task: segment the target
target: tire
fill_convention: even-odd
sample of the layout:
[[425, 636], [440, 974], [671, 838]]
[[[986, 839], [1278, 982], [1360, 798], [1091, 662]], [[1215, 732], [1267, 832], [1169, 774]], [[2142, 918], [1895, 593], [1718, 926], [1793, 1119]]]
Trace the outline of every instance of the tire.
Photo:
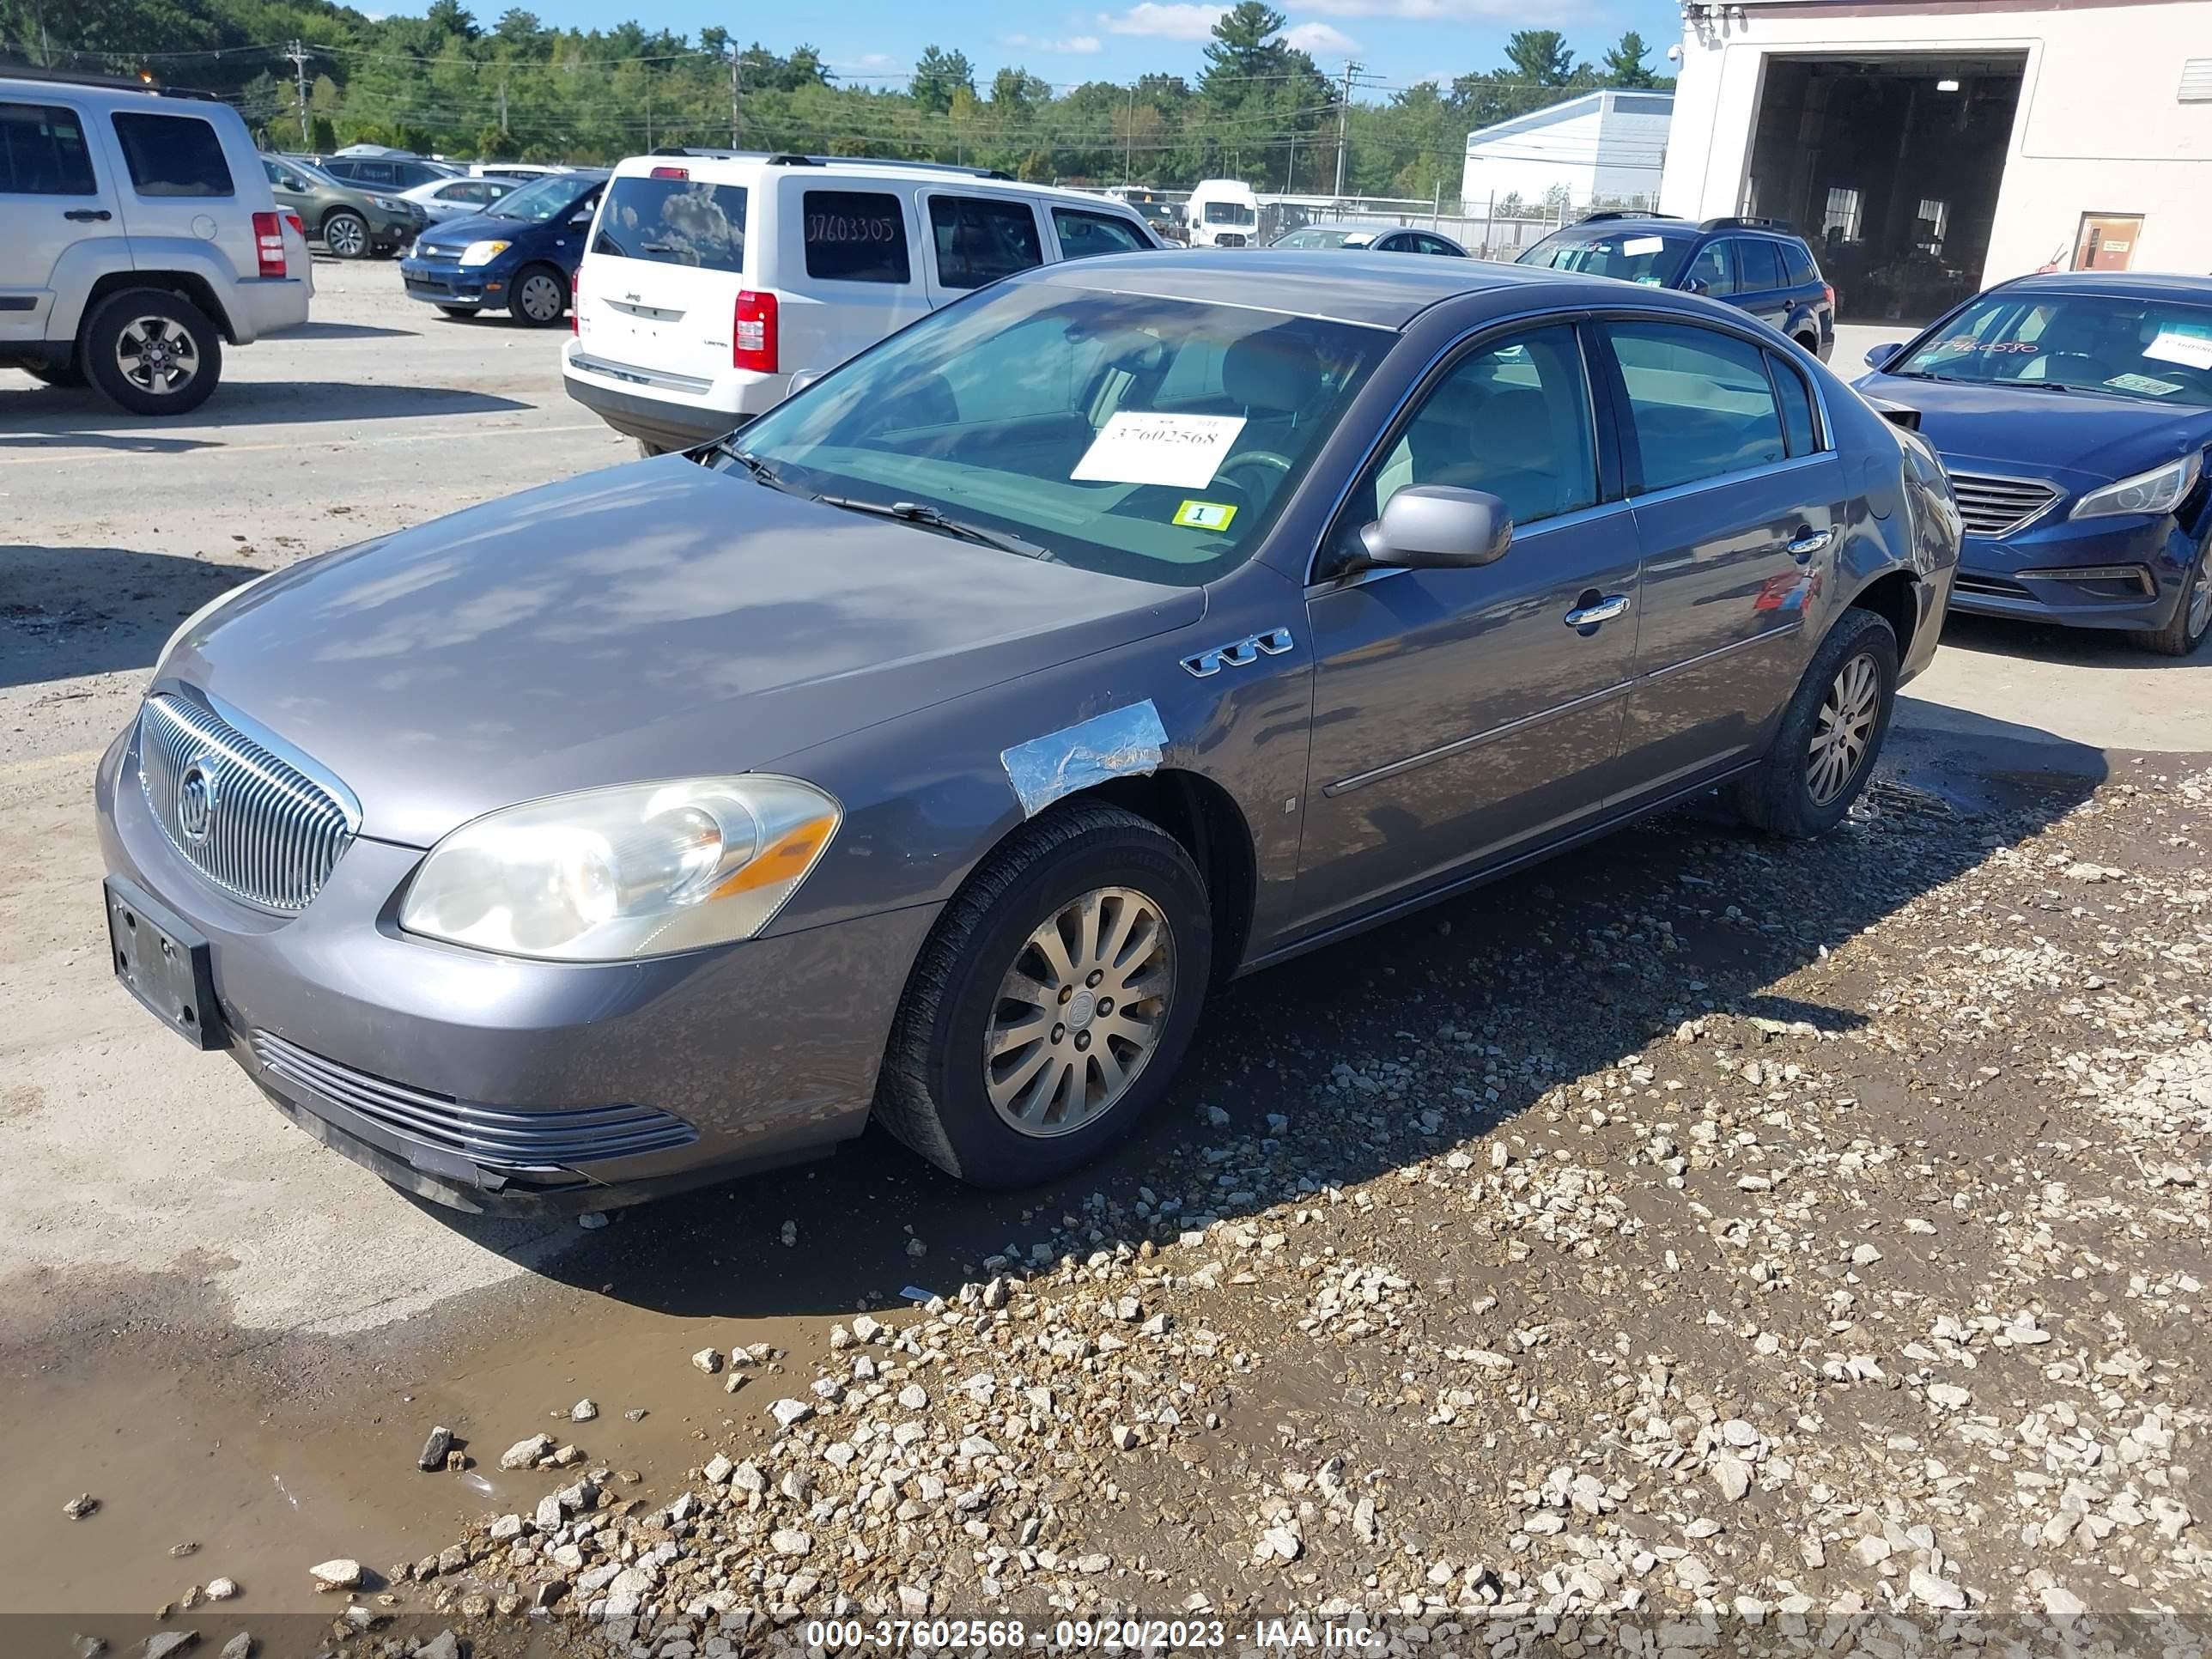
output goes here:
[[[1086, 1162], [1127, 1133], [1167, 1088], [1195, 1030], [1212, 969], [1212, 919], [1202, 878], [1182, 847], [1157, 825], [1125, 810], [1101, 805], [1073, 805], [1044, 814], [1019, 830], [975, 869], [939, 919], [913, 968], [888, 1043], [874, 1110], [890, 1133], [947, 1174], [981, 1188], [1012, 1188], [1048, 1180]], [[1121, 934], [1121, 957], [1153, 1015], [1148, 1023], [1116, 1013], [1104, 993], [1119, 977], [1094, 983], [1085, 965], [1081, 916], [1087, 899], [1092, 927]], [[1073, 975], [1059, 972], [1033, 940], [1054, 927]], [[1015, 1034], [1026, 1026], [1037, 1035], [1009, 1045], [995, 1062], [988, 1052], [994, 1030]], [[1118, 1093], [1107, 1087], [1102, 1054], [1128, 1070]], [[1023, 969], [1036, 1000], [1001, 995]], [[994, 1063], [1005, 1111], [994, 1103], [988, 1080]], [[1131, 1029], [1150, 1031], [1149, 1048], [1130, 1042]], [[1027, 1108], [1030, 1128], [1018, 1128], [1010, 1116]], [[1109, 963], [1115, 952], [1103, 947], [1090, 960]]]
[[2185, 577], [2180, 599], [2170, 620], [2160, 629], [2134, 631], [2130, 640], [2142, 648], [2164, 655], [2184, 658], [2192, 653], [2212, 630], [2212, 529], [2200, 541], [2192, 564]]
[[1818, 339], [1816, 336], [1801, 334], [1794, 337], [1795, 341], [1805, 352], [1817, 359], [1820, 356]]
[[525, 266], [510, 283], [507, 308], [512, 317], [525, 326], [548, 327], [558, 325], [565, 313], [568, 301], [568, 283], [557, 269], [551, 265], [540, 264]]
[[112, 400], [133, 414], [175, 416], [198, 408], [215, 391], [222, 373], [222, 342], [214, 323], [191, 301], [167, 289], [136, 289], [119, 291], [102, 301], [87, 319], [80, 333], [76, 357], [92, 383]]
[[359, 260], [368, 258], [372, 251], [372, 237], [368, 222], [362, 216], [349, 210], [338, 209], [329, 213], [321, 223], [321, 238], [327, 250], [333, 257], [343, 260]]
[[[1845, 611], [1820, 646], [1784, 713], [1771, 750], [1758, 769], [1735, 785], [1734, 803], [1746, 821], [1771, 835], [1808, 839], [1825, 833], [1843, 820], [1869, 778], [1892, 718], [1898, 680], [1899, 651], [1895, 635], [1887, 621], [1872, 611], [1855, 607]], [[1856, 750], [1839, 742], [1840, 761], [1813, 752], [1836, 723], [1831, 699], [1839, 699], [1852, 717], [1846, 726], [1859, 732]], [[1862, 694], [1870, 694], [1871, 707], [1863, 726], [1856, 714]]]
[[26, 366], [26, 372], [44, 385], [59, 388], [81, 387], [87, 384], [85, 374], [80, 363], [73, 356], [67, 363]]

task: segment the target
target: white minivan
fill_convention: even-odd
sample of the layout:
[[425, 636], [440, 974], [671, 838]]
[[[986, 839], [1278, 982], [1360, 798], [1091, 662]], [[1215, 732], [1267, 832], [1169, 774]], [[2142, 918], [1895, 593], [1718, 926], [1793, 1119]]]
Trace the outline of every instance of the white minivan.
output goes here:
[[929, 311], [1001, 277], [1044, 263], [1163, 246], [1134, 211], [1102, 196], [1016, 182], [1000, 173], [925, 163], [694, 149], [633, 158], [617, 164], [601, 200], [574, 284], [572, 338], [562, 358], [567, 392], [649, 453], [702, 443], [742, 425], [781, 400], [794, 374], [820, 374]]
[[1200, 181], [1194, 188], [1185, 206], [1185, 215], [1192, 247], [1243, 247], [1257, 240], [1258, 204], [1256, 194], [1249, 184], [1236, 179], [1212, 179]]

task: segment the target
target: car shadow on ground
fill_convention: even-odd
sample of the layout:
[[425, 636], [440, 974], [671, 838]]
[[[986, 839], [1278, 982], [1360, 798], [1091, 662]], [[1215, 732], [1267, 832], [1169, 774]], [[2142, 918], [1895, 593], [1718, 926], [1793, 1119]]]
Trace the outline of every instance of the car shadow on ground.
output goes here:
[[222, 592], [262, 573], [250, 567], [117, 548], [68, 548], [0, 544], [0, 688], [121, 671], [149, 669], [171, 632], [193, 611]]
[[[614, 1213], [611, 1225], [526, 1258], [550, 1279], [679, 1316], [826, 1316], [897, 1304], [907, 1289], [945, 1293], [1043, 1243], [1054, 1257], [1163, 1240], [1204, 1217], [1246, 1218], [1384, 1175], [1493, 1129], [1573, 1146], [1573, 1124], [1540, 1107], [1551, 1091], [1671, 1036], [1681, 1022], [1715, 1011], [1847, 1034], [1865, 1022], [1854, 1008], [1810, 1005], [1773, 991], [1775, 982], [2072, 809], [2104, 779], [2106, 763], [2063, 749], [2064, 764], [1978, 777], [1966, 810], [1885, 772], [1850, 822], [1821, 841], [1789, 844], [1745, 833], [1712, 801], [1679, 810], [1383, 927], [1236, 983], [1212, 1001], [1182, 1073], [1157, 1111], [1116, 1152], [1072, 1176], [1015, 1194], [975, 1192], [940, 1176], [874, 1129], [830, 1158]], [[2033, 727], [1981, 732], [2031, 757], [2045, 746]], [[508, 1241], [483, 1222], [438, 1210], [446, 1222], [497, 1249]], [[1837, 1070], [1878, 1065], [1875, 1051], [1838, 1042]], [[1686, 1095], [1660, 1116], [1694, 1115], [1698, 1099]]]
[[2170, 670], [2212, 665], [2212, 643], [2203, 643], [2187, 658], [2164, 655], [2136, 645], [2126, 632], [2114, 629], [2066, 628], [2029, 621], [1973, 616], [1954, 612], [1946, 617], [1942, 640], [1945, 648], [1989, 656], [2032, 657], [2039, 661], [2101, 670]]
[[337, 340], [419, 337], [416, 331], [373, 325], [315, 321], [312, 320], [264, 337], [285, 340]]
[[533, 406], [512, 398], [452, 387], [355, 384], [322, 380], [246, 380], [225, 383], [199, 408], [182, 416], [139, 416], [126, 413], [89, 388], [43, 388], [16, 393], [0, 389], [0, 450], [87, 446], [117, 447], [172, 442], [181, 447], [203, 447], [197, 440], [163, 441], [157, 435], [168, 425], [222, 428], [274, 425], [285, 426], [527, 411]]

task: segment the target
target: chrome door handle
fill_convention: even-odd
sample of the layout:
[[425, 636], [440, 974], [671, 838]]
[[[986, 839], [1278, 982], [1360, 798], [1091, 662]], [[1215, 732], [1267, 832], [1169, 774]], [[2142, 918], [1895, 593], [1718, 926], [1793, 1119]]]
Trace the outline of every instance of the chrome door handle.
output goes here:
[[1566, 625], [1578, 629], [1592, 627], [1622, 616], [1630, 609], [1631, 599], [1625, 594], [1613, 594], [1569, 611], [1563, 619]]
[[1787, 545], [1787, 549], [1797, 560], [1805, 560], [1828, 545], [1835, 534], [1832, 527], [1817, 530], [1807, 529], [1800, 532]]

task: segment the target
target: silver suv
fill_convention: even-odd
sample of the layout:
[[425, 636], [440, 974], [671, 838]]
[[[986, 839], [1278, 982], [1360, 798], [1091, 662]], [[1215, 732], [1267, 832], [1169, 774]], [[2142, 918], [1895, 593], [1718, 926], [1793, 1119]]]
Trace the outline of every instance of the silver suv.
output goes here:
[[304, 227], [277, 207], [247, 129], [237, 112], [210, 98], [127, 82], [16, 70], [0, 76], [0, 366], [19, 366], [48, 385], [93, 385], [123, 408], [141, 415], [180, 415], [203, 404], [220, 380], [223, 349], [307, 321], [313, 288]]

